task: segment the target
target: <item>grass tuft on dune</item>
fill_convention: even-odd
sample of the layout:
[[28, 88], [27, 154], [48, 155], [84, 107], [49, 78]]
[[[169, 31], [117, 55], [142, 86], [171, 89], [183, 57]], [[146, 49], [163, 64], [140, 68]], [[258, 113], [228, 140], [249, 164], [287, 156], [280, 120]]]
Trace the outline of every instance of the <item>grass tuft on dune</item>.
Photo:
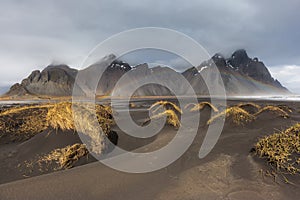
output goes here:
[[244, 103], [240, 103], [236, 106], [240, 108], [241, 108], [250, 113], [253, 114], [257, 113], [261, 108], [261, 106], [257, 104], [251, 102], [248, 102]]
[[258, 111], [258, 112], [253, 115], [258, 116], [261, 114], [265, 112], [270, 112], [276, 115], [284, 118], [288, 118], [289, 116], [289, 114], [285, 111], [279, 107], [277, 106], [273, 106], [269, 105], [271, 106], [266, 106]]
[[158, 120], [162, 118], [166, 117], [167, 121], [167, 125], [168, 124], [177, 128], [179, 128], [181, 124], [179, 118], [180, 114], [182, 114], [183, 113], [181, 109], [175, 104], [171, 102], [167, 101], [159, 101], [155, 103], [149, 108], [149, 110], [153, 115], [149, 118], [151, 119], [146, 120], [143, 124], [145, 124], [152, 120]]
[[171, 102], [167, 101], [159, 101], [155, 103], [148, 109], [154, 114], [156, 114], [162, 111], [163, 110], [172, 110], [181, 114], [182, 114], [182, 110], [175, 104]]
[[[49, 128], [65, 130], [72, 130], [76, 131], [78, 129], [86, 131], [93, 142], [94, 150], [96, 150], [100, 146], [104, 146], [105, 140], [104, 136], [101, 131], [106, 135], [110, 134], [110, 127], [113, 123], [112, 115], [112, 111], [110, 106], [87, 104], [73, 104], [70, 102], [61, 102], [59, 103], [37, 105], [26, 105], [21, 107], [8, 109], [0, 113], [0, 138], [7, 137], [5, 143], [16, 141], [24, 141]], [[92, 114], [96, 111], [96, 117]], [[73, 122], [75, 117], [77, 124]], [[75, 115], [73, 109], [77, 110]], [[99, 129], [99, 125], [100, 127], [102, 130]]]
[[10, 108], [1, 113], [0, 114], [0, 138], [7, 136], [13, 141], [22, 141], [26, 140], [48, 128], [48, 123], [46, 118], [48, 110], [52, 105], [46, 105], [42, 105], [26, 106], [15, 108]]
[[167, 124], [171, 125], [177, 128], [179, 128], [181, 124], [179, 119], [176, 113], [172, 110], [165, 110], [164, 112], [160, 113], [157, 114], [151, 117], [150, 120], [155, 120], [160, 119], [164, 117], [168, 118], [167, 119]]
[[38, 160], [38, 164], [41, 166], [44, 164], [48, 165], [52, 163], [53, 162], [55, 162], [57, 166], [56, 170], [72, 168], [77, 161], [81, 158], [85, 156], [89, 153], [85, 145], [83, 144], [76, 143], [76, 144], [65, 147], [64, 148], [56, 149], [48, 154], [44, 156], [43, 156]]
[[55, 129], [68, 130], [73, 130], [75, 129], [73, 117], [72, 104], [68, 102], [61, 102], [63, 103], [58, 103], [56, 104], [48, 110], [47, 117], [46, 117], [48, 125], [49, 126]]
[[254, 116], [241, 108], [240, 108], [236, 106], [234, 107], [232, 107], [228, 108], [222, 112], [214, 116], [209, 120], [208, 119], [207, 125], [209, 125], [220, 119], [225, 118], [226, 120], [228, 119], [232, 119], [232, 122], [237, 125], [244, 125], [255, 120], [255, 116]]
[[285, 174], [290, 174], [294, 175], [296, 174], [300, 175], [300, 123], [298, 123], [289, 128], [284, 131], [267, 136], [262, 138], [255, 144], [254, 149], [254, 153], [261, 158], [266, 159], [268, 163], [272, 167], [278, 172]]
[[185, 108], [185, 109], [189, 109], [190, 111], [191, 112], [200, 111], [204, 109], [205, 107], [209, 107], [210, 108], [215, 112], [219, 112], [219, 111], [214, 105], [209, 102], [202, 102], [198, 104], [193, 104], [191, 103], [186, 105]]

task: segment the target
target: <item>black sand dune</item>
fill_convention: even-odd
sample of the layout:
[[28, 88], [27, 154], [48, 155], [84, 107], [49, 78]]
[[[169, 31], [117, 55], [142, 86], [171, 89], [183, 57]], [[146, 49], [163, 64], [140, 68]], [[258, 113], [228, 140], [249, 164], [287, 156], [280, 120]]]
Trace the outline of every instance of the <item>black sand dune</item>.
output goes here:
[[[297, 199], [300, 195], [300, 182], [299, 175], [291, 176], [285, 176], [295, 185], [287, 184], [279, 177], [274, 181], [272, 177], [264, 176], [260, 171], [269, 169], [265, 161], [252, 155], [250, 151], [260, 137], [271, 134], [278, 130], [283, 130], [300, 121], [300, 104], [292, 102], [270, 102], [258, 101], [259, 106], [270, 105], [286, 105], [294, 110], [287, 119], [266, 111], [254, 121], [243, 126], [238, 126], [227, 121], [220, 139], [211, 153], [203, 159], [198, 158], [199, 149], [207, 128], [205, 121], [209, 118], [210, 111], [206, 108], [202, 113], [198, 134], [193, 144], [184, 155], [170, 166], [155, 172], [144, 174], [128, 174], [111, 169], [98, 162], [90, 163], [93, 159], [80, 161], [75, 168], [41, 175], [43, 173], [33, 173], [31, 177], [24, 177], [22, 173], [13, 167], [19, 162], [33, 157], [38, 153], [45, 153], [53, 149], [80, 141], [77, 135], [71, 132], [62, 132], [47, 134], [47, 132], [37, 135], [24, 143], [1, 145], [1, 169], [0, 199], [130, 199], [134, 200], [147, 199], [249, 199]], [[117, 127], [112, 127], [119, 135], [118, 146], [130, 150], [136, 149], [140, 152], [156, 150], [168, 143], [176, 133], [176, 129], [167, 125], [158, 135], [147, 139], [134, 139], [121, 132]], [[132, 114], [138, 123], [148, 118], [147, 113], [144, 109], [140, 112], [136, 111]], [[240, 101], [228, 101], [229, 105], [237, 105]]]

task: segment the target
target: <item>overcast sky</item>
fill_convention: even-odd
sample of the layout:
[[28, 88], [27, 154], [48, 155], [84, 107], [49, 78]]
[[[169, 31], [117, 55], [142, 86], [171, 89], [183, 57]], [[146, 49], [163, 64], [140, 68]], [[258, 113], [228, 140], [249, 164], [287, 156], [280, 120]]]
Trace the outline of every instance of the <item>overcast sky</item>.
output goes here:
[[258, 1], [250, 0], [239, 1], [235, 0], [193, 0], [189, 1], [175, 0], [162, 0], [156, 1], [130, 0], [124, 1], [104, 0], [84, 1], [80, 0], [64, 1], [60, 0], [52, 1], [29, 0], [25, 1], [17, 0], [0, 0], [0, 64], [1, 68], [0, 79], [0, 87], [18, 82], [29, 74], [33, 69], [41, 69], [52, 63], [65, 63], [75, 68], [78, 67], [90, 50], [100, 42], [114, 34], [133, 28], [151, 26], [170, 28], [185, 33], [200, 43], [212, 54], [219, 52], [228, 55], [236, 49], [245, 48], [251, 57], [257, 57], [267, 65], [274, 76], [292, 91], [300, 93], [300, 58], [299, 54], [300, 34], [300, 1], [296, 0], [283, 1], [279, 0], [262, 0]]

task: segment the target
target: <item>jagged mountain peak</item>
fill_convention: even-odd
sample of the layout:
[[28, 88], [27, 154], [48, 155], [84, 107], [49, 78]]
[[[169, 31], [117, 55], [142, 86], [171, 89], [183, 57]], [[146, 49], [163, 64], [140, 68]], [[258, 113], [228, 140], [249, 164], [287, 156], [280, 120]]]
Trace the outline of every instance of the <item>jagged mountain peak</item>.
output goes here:
[[[275, 80], [271, 75], [265, 64], [256, 58], [250, 59], [245, 49], [236, 50], [228, 59], [219, 53], [215, 54], [212, 58], [202, 63], [198, 66], [187, 69], [182, 74], [191, 84], [195, 90], [196, 94], [201, 95], [207, 95], [208, 93], [203, 76], [212, 81], [216, 80], [216, 73], [210, 67], [215, 66], [219, 69], [228, 95], [235, 95], [261, 93], [286, 93], [289, 91], [281, 85], [279, 81]], [[78, 71], [66, 65], [49, 65], [43, 71], [35, 70], [20, 83], [13, 85], [7, 95], [16, 96], [21, 96], [26, 94], [56, 96], [66, 96], [71, 95], [75, 80]], [[89, 84], [89, 76], [93, 76], [93, 70], [97, 70], [97, 66], [102, 66], [109, 65], [100, 78], [96, 92], [99, 95], [107, 95], [111, 93], [119, 79], [126, 73], [130, 71], [128, 81], [134, 83], [143, 77], [154, 73], [161, 77], [166, 76], [166, 80], [170, 81], [170, 84], [175, 84], [177, 88], [181, 87], [180, 82], [174, 82], [175, 77], [169, 77], [173, 73], [169, 73], [170, 68], [163, 66], [150, 67], [147, 63], [140, 64], [136, 66], [132, 67], [127, 63], [120, 60], [116, 60], [116, 55], [110, 54], [90, 67], [83, 70], [87, 75], [86, 84]], [[137, 95], [169, 95], [170, 91], [165, 88], [163, 90], [160, 85], [153, 84], [138, 90]], [[185, 88], [180, 93], [185, 94]], [[123, 93], [126, 94], [126, 89]], [[212, 84], [219, 84], [217, 82]]]
[[129, 64], [119, 60], [114, 60], [116, 61], [113, 61], [109, 67], [111, 69], [117, 69], [127, 71], [131, 70], [132, 68]]
[[235, 51], [229, 59], [228, 57], [228, 62], [232, 67], [236, 69], [240, 67], [240, 66], [247, 65], [251, 59], [249, 57], [246, 51], [247, 50], [242, 49], [238, 49], [240, 50]]

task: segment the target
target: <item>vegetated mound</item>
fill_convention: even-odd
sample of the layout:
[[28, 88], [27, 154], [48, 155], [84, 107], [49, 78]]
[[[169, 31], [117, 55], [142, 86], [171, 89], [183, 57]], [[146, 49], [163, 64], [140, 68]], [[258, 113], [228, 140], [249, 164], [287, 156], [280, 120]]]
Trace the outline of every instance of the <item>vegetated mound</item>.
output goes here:
[[181, 108], [179, 108], [176, 104], [169, 101], [159, 101], [155, 103], [150, 106], [149, 110], [152, 114], [156, 114], [162, 112], [166, 110], [173, 110], [177, 115], [182, 114], [182, 112]]
[[18, 145], [17, 150], [18, 153], [15, 155], [17, 156], [19, 161], [21, 162], [23, 161], [32, 159], [37, 154], [47, 154], [55, 149], [62, 148], [66, 146], [71, 145], [77, 143], [82, 143], [80, 136], [78, 133], [72, 130], [65, 131], [61, 130], [54, 130], [53, 128], [49, 128], [36, 135], [24, 142]]
[[21, 107], [14, 108], [14, 107], [7, 109], [0, 113], [0, 143], [6, 143], [18, 141], [24, 141], [30, 138], [46, 129], [48, 125], [46, 117], [49, 109], [53, 105], [48, 104], [43, 105], [28, 105]]
[[202, 103], [195, 104], [191, 104], [191, 103], [186, 105], [185, 108], [185, 110], [189, 110], [191, 112], [201, 111], [207, 108], [208, 108], [214, 111], [215, 112], [219, 112], [219, 110], [214, 105], [209, 102], [200, 102]]
[[278, 107], [288, 113], [292, 113], [293, 111], [294, 110], [290, 107], [286, 105], [277, 105]]
[[66, 147], [53, 150], [52, 152], [43, 156], [38, 160], [38, 164], [41, 166], [42, 165], [48, 165], [53, 163], [54, 161], [57, 166], [55, 169], [68, 169], [73, 167], [74, 163], [75, 163], [81, 158], [85, 156], [89, 153], [85, 145], [83, 144], [77, 143], [75, 144], [66, 146]]
[[267, 119], [271, 118], [272, 119], [277, 117], [288, 118], [289, 118], [289, 114], [285, 111], [279, 107], [278, 106], [274, 106], [271, 105], [267, 106], [266, 106], [261, 109], [256, 113], [254, 115], [259, 118], [263, 119]]
[[175, 104], [171, 102], [167, 101], [159, 101], [150, 106], [149, 110], [151, 113], [151, 114], [150, 118], [143, 123], [143, 125], [147, 124], [152, 120], [161, 120], [161, 119], [166, 117], [166, 123], [177, 128], [179, 128], [181, 124], [180, 121], [180, 117], [182, 113], [182, 110]]
[[181, 124], [179, 119], [176, 113], [172, 110], [166, 110], [160, 113], [158, 113], [150, 117], [151, 118], [144, 123], [146, 123], [152, 120], [159, 120], [165, 117], [166, 117], [166, 120], [167, 124], [168, 124], [175, 127], [175, 128], [179, 128]]
[[234, 106], [234, 107], [227, 108], [227, 109], [220, 113], [210, 118], [212, 119], [208, 120], [207, 125], [209, 125], [217, 121], [218, 120], [225, 120], [236, 125], [241, 126], [245, 125], [255, 120], [255, 116], [251, 114], [239, 107]]
[[[32, 105], [8, 109], [0, 113], [0, 143], [8, 143], [16, 141], [24, 141], [45, 130], [48, 128], [59, 129], [63, 131], [70, 130], [76, 131], [81, 130], [89, 136], [92, 143], [91, 145], [94, 150], [98, 149], [98, 153], [101, 153], [99, 149], [103, 150], [106, 138], [103, 134], [106, 134], [109, 139], [111, 132], [110, 127], [113, 123], [111, 107], [108, 106], [87, 104], [73, 104], [69, 102], [62, 102], [58, 103], [52, 103], [40, 105]], [[96, 117], [92, 114], [96, 112]], [[76, 120], [76, 125], [74, 122], [74, 117]], [[101, 129], [99, 129], [99, 124]], [[101, 132], [105, 133], [101, 134]]]
[[90, 162], [88, 158], [89, 152], [85, 145], [81, 143], [76, 143], [74, 144], [68, 145], [61, 148], [57, 148], [52, 150], [47, 153], [40, 153], [36, 154], [32, 157], [22, 162], [17, 166], [19, 170], [25, 177], [29, 177], [43, 174], [48, 173], [55, 171], [69, 169], [81, 164], [84, 164]]
[[250, 102], [247, 103], [241, 103], [236, 106], [240, 108], [241, 108], [251, 114], [254, 114], [258, 112], [261, 108], [262, 107], [257, 104]]
[[284, 174], [300, 175], [300, 123], [298, 123], [284, 131], [260, 138], [258, 142], [254, 146], [253, 152], [260, 158], [265, 159], [271, 167], [273, 171], [277, 173]]

